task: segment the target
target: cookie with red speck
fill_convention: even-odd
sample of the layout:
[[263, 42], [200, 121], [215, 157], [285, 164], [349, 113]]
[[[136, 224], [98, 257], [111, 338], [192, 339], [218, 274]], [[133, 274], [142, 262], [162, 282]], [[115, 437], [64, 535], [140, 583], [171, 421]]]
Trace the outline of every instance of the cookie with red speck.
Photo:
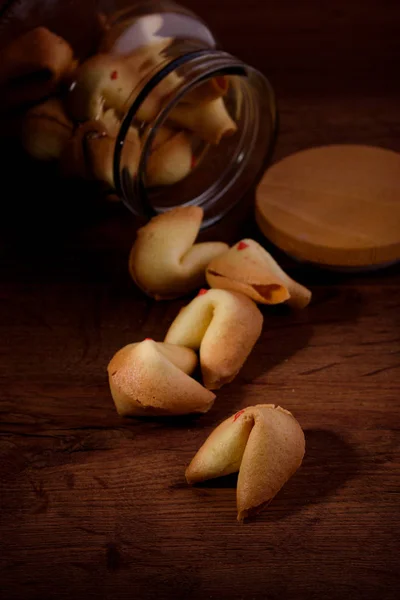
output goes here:
[[238, 472], [237, 491], [237, 517], [240, 521], [259, 512], [266, 507], [283, 486], [301, 465], [305, 451], [305, 439], [301, 426], [289, 411], [272, 404], [260, 404], [242, 410], [224, 421], [211, 433], [192, 460], [185, 473], [188, 484], [193, 484]]
[[225, 290], [211, 289], [203, 293], [198, 294], [189, 304], [182, 309], [170, 327], [165, 338], [165, 342], [182, 345], [200, 351], [200, 363], [204, 384], [208, 389], [218, 389], [223, 385], [232, 381], [242, 367], [262, 331], [263, 317], [255, 303], [245, 295]]
[[224, 253], [213, 259], [209, 264], [206, 270], [207, 283], [213, 288], [227, 289], [245, 294], [256, 302], [264, 304], [277, 304], [285, 302], [296, 308], [303, 308], [310, 302], [311, 292], [288, 276], [266, 250], [254, 240], [244, 239]]

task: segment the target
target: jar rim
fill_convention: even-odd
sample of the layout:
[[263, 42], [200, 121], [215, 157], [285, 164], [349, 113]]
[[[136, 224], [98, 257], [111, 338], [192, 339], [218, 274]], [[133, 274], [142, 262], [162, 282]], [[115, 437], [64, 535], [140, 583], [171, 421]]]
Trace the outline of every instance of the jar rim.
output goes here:
[[[205, 49], [189, 52], [169, 61], [148, 80], [140, 90], [125, 115], [117, 138], [114, 155], [114, 178], [117, 190], [127, 207], [136, 215], [150, 218], [166, 210], [154, 207], [151, 202], [143, 178], [144, 168], [150, 152], [152, 142], [159, 127], [165, 122], [170, 112], [187, 93], [200, 84], [207, 80], [220, 75], [230, 75], [245, 77], [251, 72], [261, 78], [266, 87], [269, 98], [269, 118], [271, 122], [271, 134], [266, 145], [265, 154], [261, 172], [257, 174], [257, 180], [262, 174], [271, 156], [276, 138], [277, 123], [275, 97], [272, 87], [263, 75], [228, 53], [218, 50]], [[186, 82], [168, 99], [151, 124], [151, 129], [142, 148], [138, 171], [139, 176], [135, 178], [133, 190], [132, 188], [132, 178], [127, 172], [124, 182], [124, 173], [120, 166], [124, 142], [135, 115], [143, 102], [151, 91], [170, 74], [183, 65], [197, 62], [196, 66], [205, 66], [206, 70], [196, 74], [193, 78]], [[210, 189], [192, 200], [179, 203], [179, 206], [194, 204], [202, 205], [200, 200], [204, 195], [204, 202], [211, 204], [218, 201], [225, 190], [220, 188], [218, 195], [211, 197]], [[203, 227], [210, 226], [224, 216], [234, 205], [234, 203], [210, 218], [205, 220]], [[227, 185], [231, 186], [240, 174], [237, 169], [232, 176], [232, 180]], [[129, 201], [126, 192], [130, 187]], [[211, 189], [218, 190], [214, 184]], [[133, 197], [135, 201], [133, 206]]]

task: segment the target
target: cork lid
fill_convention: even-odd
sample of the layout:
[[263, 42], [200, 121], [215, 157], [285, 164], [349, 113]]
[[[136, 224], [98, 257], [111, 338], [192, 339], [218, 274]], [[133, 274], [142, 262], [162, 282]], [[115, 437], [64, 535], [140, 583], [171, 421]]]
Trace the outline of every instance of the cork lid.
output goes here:
[[291, 155], [276, 163], [265, 174], [256, 192], [256, 220], [261, 230], [270, 241], [295, 258], [331, 267], [376, 267], [400, 260], [400, 154], [382, 148], [357, 145], [332, 145], [308, 149]]

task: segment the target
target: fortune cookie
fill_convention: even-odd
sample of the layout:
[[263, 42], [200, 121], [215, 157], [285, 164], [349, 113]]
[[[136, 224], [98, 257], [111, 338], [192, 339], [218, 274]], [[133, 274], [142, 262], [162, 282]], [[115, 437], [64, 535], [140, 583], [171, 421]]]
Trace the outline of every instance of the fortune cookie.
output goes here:
[[138, 230], [136, 240], [132, 248], [129, 259], [129, 268], [131, 276], [138, 286], [147, 294], [159, 300], [178, 297], [202, 286], [205, 280], [205, 269], [210, 260], [227, 249], [227, 245], [219, 242], [194, 243], [200, 228], [203, 215], [203, 210], [199, 207], [189, 206], [176, 208], [153, 218], [148, 224]]
[[222, 422], [210, 435], [194, 457], [186, 471], [187, 483], [192, 484], [234, 473], [239, 472], [237, 484], [237, 517], [240, 521], [261, 511], [274, 497], [301, 465], [305, 450], [305, 441], [303, 432], [298, 422], [289, 411], [272, 404], [260, 404], [242, 410]]
[[248, 296], [258, 303], [269, 304], [278, 304], [286, 301], [291, 306], [295, 308], [304, 308], [311, 301], [311, 292], [303, 286], [292, 279], [284, 272], [272, 257], [260, 244], [250, 239], [244, 239], [224, 253], [213, 259], [206, 268], [207, 283], [213, 288], [226, 289], [240, 292]]
[[233, 380], [243, 365], [261, 333], [263, 321], [262, 315], [254, 302], [246, 296], [240, 293], [223, 290], [211, 289], [213, 290], [201, 290], [198, 296], [188, 305], [182, 308], [170, 327], [165, 338], [165, 342], [182, 345], [200, 351], [200, 362], [204, 384], [209, 389], [217, 389]]
[[191, 413], [204, 413], [210, 409], [215, 399], [215, 395], [189, 376], [196, 366], [197, 358], [192, 350], [174, 345], [159, 343], [145, 339], [142, 343], [128, 345], [117, 352], [108, 365], [108, 370], [110, 389], [117, 411], [122, 416], [152, 416], [183, 415]]
[[61, 100], [57, 98], [51, 98], [45, 102], [30, 109], [25, 115], [22, 122], [21, 131], [22, 143], [26, 151], [34, 158], [44, 161], [58, 159], [61, 155], [68, 141], [73, 136], [73, 124], [65, 113]]

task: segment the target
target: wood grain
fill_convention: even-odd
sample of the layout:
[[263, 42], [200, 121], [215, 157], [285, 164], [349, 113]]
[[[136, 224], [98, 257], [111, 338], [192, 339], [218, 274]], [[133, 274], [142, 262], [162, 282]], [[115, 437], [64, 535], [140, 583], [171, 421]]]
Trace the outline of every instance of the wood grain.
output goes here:
[[[0, 226], [0, 478], [1, 591], [7, 600], [92, 598], [257, 599], [394, 600], [398, 595], [399, 510], [400, 268], [354, 276], [307, 269], [283, 259], [291, 274], [313, 289], [314, 299], [308, 310], [293, 314], [282, 308], [263, 308], [266, 324], [261, 338], [238, 378], [220, 391], [213, 410], [201, 418], [141, 421], [118, 418], [107, 388], [105, 365], [118, 347], [144, 337], [161, 338], [185, 299], [159, 304], [144, 297], [133, 285], [127, 273], [127, 257], [137, 225], [122, 207], [101, 205], [90, 189], [61, 185], [56, 172], [28, 163], [9, 143], [3, 159], [3, 180], [12, 182], [12, 192], [4, 193]], [[349, 142], [378, 144], [400, 152], [399, 78], [390, 68], [398, 59], [399, 3], [390, 2], [333, 2], [326, 8], [315, 2], [305, 5], [286, 0], [282, 3], [246, 2], [187, 2], [214, 25], [225, 45], [268, 72], [270, 65], [278, 83], [281, 127], [275, 159], [313, 144]], [[306, 431], [307, 452], [304, 465], [259, 518], [241, 527], [235, 520], [235, 478], [189, 489], [184, 482], [184, 469], [211, 429], [229, 414], [255, 402], [278, 402], [293, 412]], [[219, 237], [230, 241], [256, 233], [252, 219], [243, 220], [251, 208], [251, 196], [221, 225], [203, 234], [205, 239]], [[379, 75], [380, 86], [368, 76], [368, 68]]]
[[294, 153], [271, 166], [265, 173], [256, 190], [255, 218], [260, 229], [270, 241], [296, 259], [324, 266], [366, 268], [394, 263], [400, 259], [400, 154], [375, 146], [343, 144], [311, 148]]

